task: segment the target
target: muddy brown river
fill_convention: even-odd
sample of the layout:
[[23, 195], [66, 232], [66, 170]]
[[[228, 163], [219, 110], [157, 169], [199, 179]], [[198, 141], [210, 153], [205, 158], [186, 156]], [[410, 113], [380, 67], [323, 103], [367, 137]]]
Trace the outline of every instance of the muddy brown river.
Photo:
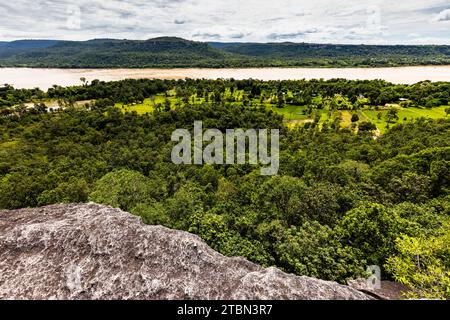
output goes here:
[[374, 68], [260, 68], [238, 69], [198, 69], [194, 68], [180, 69], [53, 69], [9, 68], [0, 68], [0, 84], [10, 84], [17, 88], [33, 88], [38, 87], [45, 90], [54, 85], [67, 86], [81, 84], [80, 78], [85, 78], [89, 81], [96, 79], [107, 81], [112, 81], [132, 78], [133, 79], [146, 78], [153, 79], [157, 78], [164, 79], [204, 78], [209, 79], [225, 78], [244, 79], [250, 78], [264, 80], [324, 79], [343, 78], [351, 80], [360, 79], [368, 80], [377, 79], [382, 79], [390, 82], [402, 84], [410, 84], [425, 80], [438, 81], [450, 81], [450, 66], [418, 66], [416, 67]]

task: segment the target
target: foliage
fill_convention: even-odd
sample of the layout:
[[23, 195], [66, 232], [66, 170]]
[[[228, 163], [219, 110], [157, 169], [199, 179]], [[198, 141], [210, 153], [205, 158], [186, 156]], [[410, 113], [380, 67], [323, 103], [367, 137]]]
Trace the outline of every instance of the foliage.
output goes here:
[[343, 245], [336, 236], [332, 229], [315, 221], [307, 222], [299, 228], [294, 226], [286, 230], [284, 237], [278, 240], [275, 246], [277, 251], [280, 256], [280, 265], [284, 266], [285, 270], [298, 274], [306, 274], [312, 276], [336, 281], [364, 275], [366, 263], [365, 259], [360, 259], [361, 255], [356, 247], [347, 246]]
[[450, 238], [449, 225], [446, 225], [441, 234], [433, 237], [416, 237], [402, 236], [397, 239], [396, 244], [397, 255], [393, 256], [387, 260], [387, 268], [393, 275], [394, 279], [408, 286], [412, 289], [405, 297], [412, 298], [441, 299], [450, 299]]
[[166, 191], [165, 184], [162, 179], [151, 179], [138, 172], [125, 169], [121, 169], [121, 170], [110, 172], [97, 181], [94, 188], [89, 197], [90, 201], [122, 208], [125, 210], [130, 211], [136, 203], [143, 204], [150, 204], [165, 195]]
[[270, 43], [264, 44], [240, 43], [202, 43], [171, 37], [161, 37], [142, 41], [103, 39], [99, 39], [87, 41], [39, 41], [33, 40], [4, 43], [0, 46], [0, 66], [65, 67], [79, 68], [97, 67], [210, 67], [270, 67], [305, 66], [345, 67], [354, 66], [384, 66], [449, 64], [450, 46], [387, 46], [365, 45], [343, 45], [296, 43]]
[[[141, 217], [145, 223], [162, 225], [195, 233], [215, 249], [226, 255], [240, 255], [266, 266], [274, 265], [289, 272], [343, 282], [362, 275], [368, 264], [384, 265], [383, 276], [388, 279], [397, 278], [412, 286], [417, 296], [449, 297], [444, 295], [448, 266], [447, 250], [441, 243], [450, 219], [450, 119], [420, 119], [394, 125], [384, 134], [374, 137], [372, 124], [363, 122], [366, 103], [387, 103], [405, 97], [421, 105], [434, 97], [448, 103], [449, 83], [424, 83], [408, 86], [397, 86], [381, 81], [315, 80], [311, 81], [201, 80], [130, 80], [108, 83], [97, 81], [86, 85], [66, 88], [55, 87], [44, 93], [37, 90], [18, 90], [8, 87], [0, 91], [6, 113], [0, 115], [0, 209], [10, 209], [58, 203], [94, 201], [123, 209]], [[222, 131], [231, 128], [280, 129], [280, 168], [278, 176], [266, 177], [260, 175], [257, 165], [174, 165], [170, 158], [173, 145], [170, 134], [180, 127], [192, 131], [194, 120], [202, 120], [205, 128], [216, 128]], [[288, 129], [282, 116], [275, 112], [278, 97], [283, 97], [284, 110], [296, 103], [304, 103], [317, 118], [327, 117], [333, 121], [325, 128], [317, 122], [307, 123]], [[68, 106], [57, 112], [46, 112], [40, 108], [10, 108], [19, 103], [29, 103], [35, 99], [64, 99], [68, 101], [93, 100], [87, 107]], [[415, 266], [414, 253], [404, 239], [415, 239], [418, 248], [426, 248], [426, 268]], [[350, 120], [352, 112], [360, 115], [359, 130], [350, 130], [340, 125]], [[129, 112], [135, 103], [150, 103], [153, 107], [147, 112]], [[350, 117], [339, 119], [335, 113], [339, 108]], [[435, 284], [430, 281], [434, 276], [442, 280]], [[170, 108], [164, 107], [165, 101], [170, 101]]]

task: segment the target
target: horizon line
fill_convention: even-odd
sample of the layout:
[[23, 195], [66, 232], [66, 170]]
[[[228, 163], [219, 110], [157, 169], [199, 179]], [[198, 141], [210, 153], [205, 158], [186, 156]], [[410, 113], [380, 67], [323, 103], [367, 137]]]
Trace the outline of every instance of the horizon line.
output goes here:
[[269, 41], [265, 42], [253, 41], [234, 41], [206, 40], [196, 40], [188, 39], [177, 36], [158, 36], [152, 38], [142, 39], [120, 38], [111, 38], [107, 37], [103, 38], [92, 38], [84, 40], [67, 39], [49, 38], [29, 38], [6, 40], [0, 39], [0, 43], [10, 43], [22, 41], [49, 41], [72, 42], [84, 42], [104, 40], [127, 41], [148, 41], [158, 39], [171, 38], [200, 43], [204, 43], [239, 44], [306, 44], [329, 45], [334, 45], [363, 46], [450, 46], [450, 42], [447, 44], [428, 43], [418, 44], [392, 43], [349, 43], [341, 42], [337, 43], [329, 42], [309, 42], [301, 41], [303, 42], [289, 41]]

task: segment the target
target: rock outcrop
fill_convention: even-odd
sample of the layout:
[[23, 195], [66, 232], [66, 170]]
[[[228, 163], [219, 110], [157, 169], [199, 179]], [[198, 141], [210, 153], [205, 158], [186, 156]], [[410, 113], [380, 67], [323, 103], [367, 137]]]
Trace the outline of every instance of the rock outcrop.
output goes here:
[[363, 292], [379, 300], [399, 300], [404, 299], [404, 295], [410, 290], [407, 286], [397, 282], [387, 281], [381, 281], [379, 288], [374, 288], [368, 285], [367, 279], [356, 279], [348, 281], [348, 286], [358, 290], [358, 291]]
[[212, 250], [197, 236], [159, 226], [145, 226], [139, 218], [114, 208], [92, 204], [56, 205], [41, 208], [0, 211], [0, 299], [371, 299], [367, 295], [349, 287], [330, 282], [287, 274], [275, 268], [265, 269], [242, 258], [228, 258]]

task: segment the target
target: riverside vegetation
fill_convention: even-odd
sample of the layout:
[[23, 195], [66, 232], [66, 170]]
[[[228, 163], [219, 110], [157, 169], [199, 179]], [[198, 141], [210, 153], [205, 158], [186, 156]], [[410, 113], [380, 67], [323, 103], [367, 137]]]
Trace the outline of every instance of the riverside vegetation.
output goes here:
[[[243, 256], [264, 266], [274, 265], [287, 272], [341, 282], [364, 275], [367, 265], [380, 265], [384, 278], [401, 282], [412, 288], [407, 297], [450, 298], [450, 90], [450, 83], [423, 82], [413, 85], [395, 85], [382, 81], [315, 80], [311, 81], [236, 81], [232, 80], [128, 80], [108, 83], [97, 81], [69, 88], [55, 87], [45, 92], [38, 90], [17, 90], [8, 85], [0, 89], [0, 209], [43, 206], [48, 204], [92, 201], [117, 207], [139, 216], [148, 224], [159, 224], [197, 234], [216, 250], [228, 256]], [[204, 128], [280, 129], [280, 174], [272, 177], [261, 176], [257, 165], [176, 165], [171, 162], [172, 132], [180, 128], [192, 129], [194, 121], [203, 121]], [[58, 101], [62, 108], [52, 112], [45, 104], [49, 101]]]

